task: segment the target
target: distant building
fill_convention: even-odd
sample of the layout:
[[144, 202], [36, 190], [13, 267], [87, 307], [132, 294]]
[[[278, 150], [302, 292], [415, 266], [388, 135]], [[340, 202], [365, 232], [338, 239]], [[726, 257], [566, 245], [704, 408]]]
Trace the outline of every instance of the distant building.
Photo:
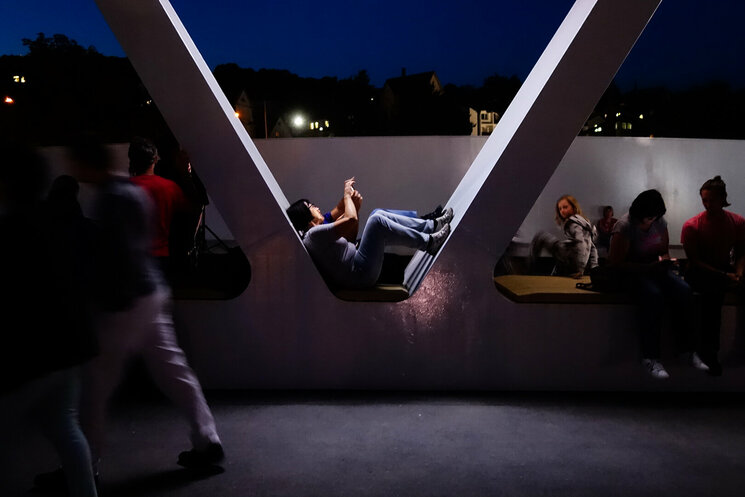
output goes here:
[[381, 97], [381, 103], [387, 131], [394, 134], [417, 134], [423, 130], [429, 130], [434, 116], [432, 114], [440, 96], [444, 93], [442, 85], [434, 71], [427, 72], [410, 75], [403, 69], [400, 77], [388, 79], [383, 87]]
[[241, 122], [251, 138], [256, 138], [255, 133], [256, 127], [253, 116], [253, 112], [251, 104], [245, 91], [241, 91], [237, 99], [234, 107], [235, 115]]
[[497, 112], [482, 110], [478, 111], [472, 108], [469, 108], [469, 115], [472, 128], [471, 136], [487, 136], [492, 133], [501, 117]]
[[288, 123], [280, 116], [271, 131], [269, 135], [270, 138], [286, 138], [293, 137], [292, 129]]
[[579, 134], [581, 135], [600, 136], [646, 136], [650, 134], [646, 126], [643, 113], [638, 114], [619, 109], [615, 112], [593, 113], [587, 120]]

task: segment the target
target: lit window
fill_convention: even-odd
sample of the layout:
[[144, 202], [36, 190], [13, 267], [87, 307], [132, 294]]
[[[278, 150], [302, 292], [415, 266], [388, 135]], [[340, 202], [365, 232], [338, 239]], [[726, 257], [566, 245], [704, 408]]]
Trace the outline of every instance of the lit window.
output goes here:
[[329, 126], [329, 121], [327, 120], [324, 121], [325, 127], [329, 127], [330, 125]]
[[616, 114], [616, 117], [620, 117], [621, 115], [620, 111], [619, 113], [618, 111]]
[[595, 133], [599, 133], [602, 132], [602, 127], [596, 127], [594, 130]]
[[628, 123], [628, 130], [631, 130], [632, 128], [632, 123]]
[[640, 114], [639, 117], [640, 120], [643, 120], [644, 119], [644, 115], [642, 114]]
[[4, 100], [4, 103], [8, 104], [12, 104], [14, 103], [14, 99], [9, 96], [6, 96]]

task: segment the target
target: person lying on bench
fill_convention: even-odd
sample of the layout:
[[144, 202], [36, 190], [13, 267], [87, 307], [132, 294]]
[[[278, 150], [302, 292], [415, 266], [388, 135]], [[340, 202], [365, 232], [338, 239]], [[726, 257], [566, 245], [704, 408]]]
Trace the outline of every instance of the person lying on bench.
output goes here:
[[333, 222], [324, 224], [324, 216], [319, 208], [306, 199], [297, 200], [286, 211], [293, 226], [299, 233], [307, 250], [316, 264], [327, 279], [342, 288], [368, 288], [375, 284], [381, 272], [386, 246], [397, 245], [423, 250], [433, 255], [440, 249], [450, 233], [450, 222], [453, 217], [452, 208], [445, 209], [440, 217], [433, 220], [427, 220], [380, 209], [374, 210], [366, 223], [359, 245], [355, 244], [358, 231], [358, 212], [362, 202], [362, 195], [354, 188], [355, 178], [345, 180], [342, 200], [343, 210]]

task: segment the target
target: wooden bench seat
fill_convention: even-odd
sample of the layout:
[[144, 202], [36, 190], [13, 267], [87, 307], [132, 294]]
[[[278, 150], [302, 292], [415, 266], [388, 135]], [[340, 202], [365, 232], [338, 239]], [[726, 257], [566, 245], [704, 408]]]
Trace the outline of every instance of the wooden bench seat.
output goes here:
[[[532, 275], [501, 275], [494, 277], [495, 285], [500, 292], [512, 301], [519, 303], [553, 303], [576, 304], [628, 304], [632, 303], [630, 296], [624, 292], [612, 293], [604, 293], [576, 288], [576, 282], [590, 283], [588, 275], [580, 279], [568, 277]], [[725, 305], [737, 305], [739, 297], [736, 293], [732, 292], [725, 297]]]
[[334, 295], [338, 298], [345, 301], [372, 302], [399, 302], [405, 300], [409, 297], [409, 290], [402, 284], [378, 284], [372, 287], [363, 289], [337, 289], [333, 291]]

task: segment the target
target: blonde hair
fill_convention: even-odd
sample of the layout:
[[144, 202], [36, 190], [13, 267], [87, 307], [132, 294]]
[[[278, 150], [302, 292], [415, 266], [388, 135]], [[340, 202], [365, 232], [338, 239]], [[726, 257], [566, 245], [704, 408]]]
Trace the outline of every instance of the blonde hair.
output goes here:
[[566, 194], [568, 195], [563, 195], [556, 201], [555, 208], [555, 220], [558, 226], [564, 223], [565, 219], [561, 216], [558, 205], [562, 200], [566, 200], [573, 208], [575, 212], [574, 213], [586, 219], [578, 202], [574, 196]]

